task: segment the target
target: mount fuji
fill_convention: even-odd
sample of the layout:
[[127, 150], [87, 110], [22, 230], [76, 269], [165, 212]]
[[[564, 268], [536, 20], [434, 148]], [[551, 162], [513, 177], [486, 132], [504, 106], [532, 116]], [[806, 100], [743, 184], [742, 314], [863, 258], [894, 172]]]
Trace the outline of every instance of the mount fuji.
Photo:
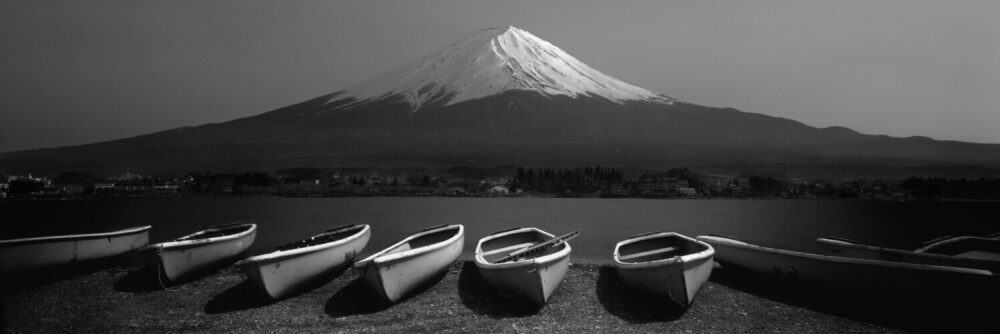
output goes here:
[[995, 170], [1000, 167], [1000, 145], [939, 141], [923, 137], [900, 138], [861, 134], [843, 127], [816, 128], [791, 120], [731, 109], [701, 106], [637, 87], [595, 70], [554, 45], [520, 28], [508, 28], [479, 30], [442, 49], [356, 85], [300, 103], [253, 116], [222, 123], [174, 129], [141, 136], [79, 146], [0, 153], [0, 171], [46, 173], [74, 170], [114, 173], [128, 171], [155, 174], [175, 174], [195, 170], [230, 171], [265, 170], [302, 166], [428, 167], [519, 165], [540, 166], [572, 166], [594, 164], [640, 168], [687, 166], [718, 173], [765, 170], [815, 175], [852, 173], [876, 176], [912, 174], [915, 168], [946, 170]]

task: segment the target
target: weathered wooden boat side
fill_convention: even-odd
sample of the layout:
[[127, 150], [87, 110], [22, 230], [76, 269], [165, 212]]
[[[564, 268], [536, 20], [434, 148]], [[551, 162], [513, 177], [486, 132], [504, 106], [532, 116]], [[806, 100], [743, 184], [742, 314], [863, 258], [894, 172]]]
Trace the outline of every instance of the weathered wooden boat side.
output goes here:
[[389, 247], [355, 263], [355, 268], [360, 270], [363, 281], [377, 293], [387, 301], [394, 303], [401, 299], [414, 289], [431, 278], [445, 270], [457, 259], [464, 246], [464, 225], [457, 224], [430, 228], [412, 235]]
[[569, 265], [572, 248], [568, 242], [545, 248], [527, 257], [500, 263], [496, 262], [514, 251], [532, 246], [556, 238], [552, 234], [533, 227], [511, 229], [494, 233], [479, 240], [475, 252], [475, 262], [483, 279], [496, 287], [501, 295], [526, 299], [538, 305], [544, 305], [564, 279]]
[[915, 308], [927, 311], [956, 310], [979, 311], [995, 302], [1000, 293], [1000, 283], [990, 271], [979, 269], [965, 268], [831, 256], [763, 247], [730, 238], [717, 236], [700, 236], [696, 238], [711, 245], [716, 249], [715, 260], [727, 268], [737, 268], [782, 282], [794, 281], [839, 294], [847, 294], [891, 303], [892, 307]]
[[962, 236], [937, 239], [914, 251], [920, 253], [945, 255], [960, 258], [975, 259], [987, 261], [1000, 261], [1000, 240], [989, 237]]
[[971, 268], [987, 270], [995, 273], [1000, 272], [1000, 259], [995, 260], [953, 256], [949, 255], [919, 252], [874, 246], [859, 243], [848, 239], [833, 237], [826, 237], [815, 240], [824, 247], [825, 254], [835, 256], [884, 261], [905, 262], [910, 263], [952, 267]]
[[669, 300], [684, 309], [690, 305], [701, 288], [711, 275], [715, 250], [708, 244], [683, 235], [671, 232], [656, 232], [631, 237], [618, 243], [613, 253], [614, 263], [620, 278], [629, 286], [656, 294]]
[[257, 228], [255, 224], [246, 224], [238, 223], [233, 224], [217, 226], [166, 242], [146, 246], [139, 250], [140, 257], [146, 265], [154, 270], [163, 282], [175, 282], [185, 280], [206, 270], [237, 259], [244, 251], [250, 247], [255, 239]]
[[271, 253], [254, 256], [237, 262], [236, 266], [240, 268], [251, 282], [272, 299], [280, 299], [316, 279], [350, 265], [367, 244], [370, 238], [370, 225], [349, 225], [327, 231], [291, 245], [279, 246], [279, 250]]
[[0, 273], [9, 274], [28, 271], [41, 270], [84, 262], [104, 259], [124, 254], [144, 246], [148, 243], [150, 226], [141, 226], [110, 232], [25, 238], [5, 240], [0, 240]]

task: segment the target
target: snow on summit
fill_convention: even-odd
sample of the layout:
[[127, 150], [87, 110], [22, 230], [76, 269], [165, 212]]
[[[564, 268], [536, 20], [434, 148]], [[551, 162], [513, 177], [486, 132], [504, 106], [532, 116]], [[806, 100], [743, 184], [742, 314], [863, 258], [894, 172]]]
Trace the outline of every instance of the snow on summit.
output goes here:
[[546, 96], [561, 95], [575, 97], [583, 95], [599, 96], [620, 103], [631, 100], [670, 102], [670, 98], [624, 82], [604, 74], [588, 66], [552, 44], [516, 27], [483, 29], [465, 37], [457, 42], [415, 61], [382, 74], [338, 94], [334, 98], [354, 97], [360, 102], [396, 95], [403, 96], [416, 111], [422, 105], [433, 102], [442, 102], [446, 105], [493, 95], [510, 90], [526, 90], [538, 92]]

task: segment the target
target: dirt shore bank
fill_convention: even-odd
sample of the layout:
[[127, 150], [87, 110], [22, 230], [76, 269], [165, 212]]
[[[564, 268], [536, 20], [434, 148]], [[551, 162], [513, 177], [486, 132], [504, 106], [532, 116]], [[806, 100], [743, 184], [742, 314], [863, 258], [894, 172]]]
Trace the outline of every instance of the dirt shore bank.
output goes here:
[[79, 333], [130, 332], [439, 332], [595, 332], [833, 333], [931, 331], [977, 331], [942, 319], [934, 321], [898, 319], [882, 320], [806, 302], [793, 295], [760, 293], [717, 270], [686, 312], [669, 311], [661, 301], [649, 299], [623, 286], [611, 267], [592, 265], [573, 265], [561, 286], [545, 306], [538, 308], [501, 296], [480, 278], [474, 264], [459, 261], [447, 273], [395, 305], [384, 305], [348, 270], [322, 286], [281, 301], [273, 302], [263, 299], [232, 267], [166, 291], [148, 280], [148, 273], [135, 267], [120, 266], [85, 274], [23, 290], [3, 292], [3, 332], [75, 332]]

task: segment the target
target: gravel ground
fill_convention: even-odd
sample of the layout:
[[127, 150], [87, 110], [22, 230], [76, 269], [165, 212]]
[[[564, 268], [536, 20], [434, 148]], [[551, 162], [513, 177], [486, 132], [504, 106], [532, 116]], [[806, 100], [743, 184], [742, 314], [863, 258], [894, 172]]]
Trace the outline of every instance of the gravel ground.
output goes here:
[[385, 305], [356, 278], [356, 273], [349, 269], [322, 286], [277, 302], [267, 301], [232, 267], [165, 291], [149, 279], [152, 275], [133, 266], [118, 266], [15, 291], [4, 291], [2, 298], [2, 332], [44, 333], [51, 332], [96, 333], [117, 332], [529, 332], [555, 332], [790, 333], [848, 333], [925, 331], [936, 332], [975, 332], [980, 330], [963, 319], [921, 317], [914, 315], [887, 315], [862, 311], [852, 306], [820, 304], [813, 297], [779, 286], [766, 287], [718, 268], [688, 310], [670, 310], [662, 300], [650, 299], [623, 286], [611, 267], [592, 265], [573, 265], [563, 283], [544, 307], [538, 308], [499, 295], [481, 279], [473, 263], [458, 262], [442, 275], [396, 305]]

